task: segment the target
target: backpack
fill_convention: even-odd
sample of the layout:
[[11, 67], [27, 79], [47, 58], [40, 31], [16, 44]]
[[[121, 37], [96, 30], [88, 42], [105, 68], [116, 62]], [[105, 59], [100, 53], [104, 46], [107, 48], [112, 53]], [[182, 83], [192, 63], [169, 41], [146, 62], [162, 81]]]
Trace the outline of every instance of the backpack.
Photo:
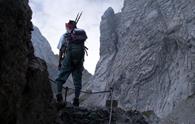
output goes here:
[[62, 43], [61, 50], [65, 52], [67, 50], [71, 47], [74, 46], [72, 47], [76, 47], [75, 48], [80, 46], [80, 48], [81, 46], [88, 57], [87, 49], [88, 51], [88, 49], [84, 44], [85, 40], [86, 42], [87, 37], [86, 32], [82, 29], [75, 28], [71, 33], [65, 33], [64, 36], [64, 41], [65, 41], [63, 45]]
[[76, 44], [84, 43], [86, 41], [87, 37], [87, 36], [84, 30], [82, 29], [75, 28], [71, 33], [68, 33], [67, 37], [64, 38], [67, 38], [69, 44], [73, 43]]

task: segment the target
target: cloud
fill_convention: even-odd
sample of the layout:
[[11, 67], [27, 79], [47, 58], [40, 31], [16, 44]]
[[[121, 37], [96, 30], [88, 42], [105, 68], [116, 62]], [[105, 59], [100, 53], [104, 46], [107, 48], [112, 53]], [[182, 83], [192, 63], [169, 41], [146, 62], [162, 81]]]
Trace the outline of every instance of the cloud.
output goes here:
[[84, 66], [89, 72], [94, 73], [95, 68], [96, 64], [99, 59], [99, 40], [100, 34], [99, 29], [101, 18], [101, 17], [106, 9], [111, 6], [116, 11], [114, 12], [119, 12], [121, 9], [123, 4], [123, 0], [30, 0], [30, 5], [33, 11], [33, 18], [32, 20], [35, 25], [38, 26], [43, 34], [48, 40], [51, 46], [54, 53], [58, 53], [58, 51], [56, 47], [61, 36], [65, 31], [65, 27], [64, 24], [70, 19], [75, 19], [77, 14], [77, 13], [83, 11], [83, 14], [78, 24], [78, 27], [86, 30], [88, 37], [88, 41], [87, 39], [86, 45], [89, 49], [88, 54], [89, 52], [89, 56], [85, 58], [85, 62]]

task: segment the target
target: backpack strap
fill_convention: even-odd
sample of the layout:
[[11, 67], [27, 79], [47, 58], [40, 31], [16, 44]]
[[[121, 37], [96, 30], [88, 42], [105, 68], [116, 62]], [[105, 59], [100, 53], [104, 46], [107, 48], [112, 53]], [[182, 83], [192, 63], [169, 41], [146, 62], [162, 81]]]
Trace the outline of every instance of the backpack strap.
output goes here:
[[84, 45], [84, 50], [87, 56], [88, 56], [88, 51], [87, 53], [88, 48], [85, 46]]

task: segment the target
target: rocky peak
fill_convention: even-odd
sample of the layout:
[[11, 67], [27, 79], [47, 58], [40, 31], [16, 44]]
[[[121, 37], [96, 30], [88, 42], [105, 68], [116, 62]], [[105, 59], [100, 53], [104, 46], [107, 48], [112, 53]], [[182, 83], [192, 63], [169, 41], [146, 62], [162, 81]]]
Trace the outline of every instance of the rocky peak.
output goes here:
[[115, 16], [114, 11], [111, 7], [109, 8], [108, 8], [102, 17], [102, 20], [100, 26], [101, 24], [100, 29], [101, 36], [100, 34], [100, 40], [103, 42], [100, 42], [100, 56], [107, 54], [112, 54], [116, 49], [116, 41], [115, 26], [116, 28], [115, 20]]
[[32, 42], [35, 49], [35, 56], [39, 57], [46, 61], [48, 64], [56, 66], [58, 65], [58, 61], [57, 57], [55, 57], [54, 53], [53, 53], [50, 45], [46, 38], [43, 36], [38, 28], [39, 27], [33, 26], [34, 31], [33, 29], [32, 34]]
[[[173, 0], [125, 0], [122, 12], [113, 15], [110, 8], [107, 10], [102, 18], [101, 27], [100, 55], [100, 59], [97, 65], [95, 74], [93, 78], [93, 83], [92, 87], [96, 90], [108, 89], [113, 86], [114, 90], [114, 98], [118, 100], [121, 107], [126, 108], [134, 108], [141, 111], [151, 110], [159, 116], [163, 118], [173, 111], [181, 102], [187, 100], [188, 97], [194, 94], [194, 56], [194, 28], [194, 18], [195, 20], [194, 7], [195, 3], [191, 0], [181, 0], [177, 1]], [[107, 96], [106, 95], [99, 97], [90, 99], [89, 101], [95, 104], [92, 99], [99, 99], [103, 106]], [[111, 51], [110, 53], [108, 47], [112, 45], [113, 42], [115, 45]], [[109, 28], [110, 24], [114, 24], [114, 27]], [[110, 36], [115, 33], [114, 37]], [[187, 123], [187, 119], [183, 121]], [[191, 123], [195, 123], [191, 119]]]

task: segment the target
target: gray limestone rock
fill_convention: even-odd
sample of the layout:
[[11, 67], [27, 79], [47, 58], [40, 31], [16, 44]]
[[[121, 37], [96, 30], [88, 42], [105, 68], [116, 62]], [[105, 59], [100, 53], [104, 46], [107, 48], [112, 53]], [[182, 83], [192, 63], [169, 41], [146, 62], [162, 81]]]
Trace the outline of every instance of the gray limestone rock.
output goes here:
[[[100, 59], [97, 65], [95, 74], [92, 80], [92, 85], [88, 87], [97, 90], [107, 90], [112, 86], [114, 89], [114, 99], [119, 100], [119, 105], [123, 108], [131, 108], [143, 111], [154, 111], [155, 114], [161, 118], [165, 117], [170, 113], [183, 101], [187, 100], [188, 97], [195, 93], [195, 82], [194, 84], [195, 76], [195, 29], [195, 0], [124, 0], [124, 6], [121, 13], [114, 14], [113, 10], [109, 8], [102, 17], [101, 25], [100, 29], [101, 33], [100, 44]], [[91, 105], [104, 105], [108, 95], [99, 95], [101, 96], [89, 97], [87, 102]], [[190, 124], [195, 123], [195, 119], [190, 122], [194, 122]]]
[[160, 124], [194, 124], [195, 120], [195, 113], [194, 115], [195, 107], [195, 95], [191, 95], [193, 96], [190, 96], [186, 99], [177, 105], [172, 112], [165, 117], [165, 118], [161, 120]]

